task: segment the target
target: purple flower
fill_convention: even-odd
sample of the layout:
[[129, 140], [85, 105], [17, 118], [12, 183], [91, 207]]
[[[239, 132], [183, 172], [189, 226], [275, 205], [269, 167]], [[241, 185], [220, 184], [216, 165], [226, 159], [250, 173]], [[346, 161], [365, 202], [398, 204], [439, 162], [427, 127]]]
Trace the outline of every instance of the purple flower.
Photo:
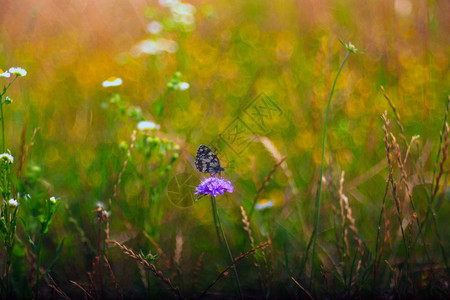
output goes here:
[[234, 188], [231, 184], [231, 182], [222, 178], [212, 176], [208, 178], [204, 178], [200, 183], [198, 187], [196, 187], [196, 193], [194, 194], [199, 194], [206, 195], [208, 194], [214, 197], [218, 194], [223, 195], [225, 191], [232, 193]]

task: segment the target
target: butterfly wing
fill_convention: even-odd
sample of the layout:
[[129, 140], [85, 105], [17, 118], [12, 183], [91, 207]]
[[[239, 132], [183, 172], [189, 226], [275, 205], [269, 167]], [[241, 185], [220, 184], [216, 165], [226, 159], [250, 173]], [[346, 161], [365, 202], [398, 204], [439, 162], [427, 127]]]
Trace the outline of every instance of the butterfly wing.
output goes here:
[[196, 156], [195, 165], [198, 171], [199, 171], [203, 173], [215, 174], [225, 170], [220, 166], [220, 162], [218, 158], [212, 150], [208, 147], [204, 145], [200, 145], [197, 151]]

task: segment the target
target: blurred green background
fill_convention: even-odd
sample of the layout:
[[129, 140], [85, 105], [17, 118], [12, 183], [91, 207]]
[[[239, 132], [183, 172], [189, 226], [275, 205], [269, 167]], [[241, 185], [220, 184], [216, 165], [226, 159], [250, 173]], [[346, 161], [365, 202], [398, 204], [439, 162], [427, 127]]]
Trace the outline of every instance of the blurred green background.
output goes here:
[[[381, 116], [386, 109], [393, 133], [400, 139], [394, 116], [380, 89], [381, 84], [396, 106], [409, 141], [414, 134], [421, 136], [411, 149], [410, 159], [419, 169], [408, 168], [410, 185], [418, 194], [419, 210], [426, 212], [426, 198], [420, 196], [424, 186], [418, 181], [418, 171], [430, 185], [449, 91], [450, 2], [446, 1], [381, 0], [377, 1], [322, 0], [278, 1], [192, 1], [175, 5], [177, 1], [105, 0], [58, 1], [2, 0], [0, 12], [0, 68], [23, 67], [29, 73], [14, 83], [7, 94], [15, 101], [6, 108], [7, 147], [18, 158], [24, 124], [27, 144], [35, 127], [40, 127], [27, 159], [28, 177], [38, 176], [49, 196], [56, 196], [63, 204], [56, 215], [44, 244], [47, 250], [43, 258], [49, 262], [56, 247], [65, 236], [64, 250], [54, 270], [55, 279], [68, 294], [81, 295], [80, 290], [67, 281], [87, 282], [97, 243], [97, 219], [95, 210], [101, 201], [107, 209], [126, 157], [131, 135], [140, 120], [149, 120], [162, 125], [158, 131], [137, 132], [135, 145], [112, 204], [110, 222], [110, 237], [137, 249], [158, 253], [142, 232], [148, 233], [172, 260], [177, 234], [184, 239], [182, 261], [178, 273], [158, 260], [161, 268], [189, 296], [189, 280], [200, 253], [206, 253], [198, 284], [201, 291], [227, 263], [216, 237], [209, 200], [205, 198], [191, 205], [175, 205], [167, 194], [167, 184], [180, 173], [196, 183], [202, 176], [194, 168], [195, 153], [199, 144], [215, 146], [226, 171], [223, 175], [235, 185], [235, 192], [217, 199], [224, 227], [236, 256], [250, 249], [247, 233], [243, 230], [239, 205], [249, 212], [258, 189], [277, 161], [276, 156], [286, 156], [286, 163], [278, 168], [258, 199], [262, 203], [273, 201], [274, 207], [254, 212], [251, 223], [258, 244], [272, 237], [274, 258], [274, 295], [295, 294], [293, 283], [281, 284], [292, 276], [307, 276], [297, 273], [314, 226], [315, 205], [320, 169], [324, 114], [332, 83], [347, 51], [339, 41], [350, 42], [365, 53], [351, 55], [338, 80], [330, 112], [326, 155], [324, 195], [319, 239], [321, 260], [326, 270], [333, 260], [333, 221], [341, 171], [345, 171], [345, 188], [361, 238], [374, 249], [378, 218], [388, 173]], [[137, 265], [115, 248], [108, 252], [110, 262], [125, 295], [159, 295], [141, 280]], [[249, 121], [246, 107], [264, 98], [278, 110], [262, 129]], [[238, 120], [243, 120], [249, 131], [244, 135], [249, 144], [237, 153], [224, 143], [231, 140], [225, 133]], [[249, 259], [238, 268], [247, 291], [258, 294], [250, 288], [254, 271]], [[449, 234], [448, 202], [444, 201], [437, 216], [444, 237]], [[176, 71], [191, 86], [186, 90], [166, 90]], [[112, 75], [123, 78], [122, 86], [103, 88], [101, 83]], [[438, 265], [443, 262], [437, 245], [430, 241], [431, 255]], [[439, 197], [447, 200], [448, 162]], [[224, 280], [216, 290], [232, 290], [232, 280]], [[31, 209], [24, 206], [21, 212], [24, 220]], [[157, 104], [164, 103], [162, 113], [158, 117]], [[37, 175], [32, 172], [33, 165], [41, 171]], [[110, 283], [109, 294], [115, 294]], [[26, 266], [16, 272], [26, 272]]]

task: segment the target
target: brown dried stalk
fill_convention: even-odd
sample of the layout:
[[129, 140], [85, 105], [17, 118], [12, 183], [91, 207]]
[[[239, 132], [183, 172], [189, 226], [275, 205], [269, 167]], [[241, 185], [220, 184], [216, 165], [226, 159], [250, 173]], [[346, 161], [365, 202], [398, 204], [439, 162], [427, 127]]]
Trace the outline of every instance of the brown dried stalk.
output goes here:
[[253, 202], [248, 218], [249, 222], [250, 220], [256, 204], [256, 202], [258, 198], [261, 194], [263, 190], [267, 185], [271, 179], [273, 175], [273, 174], [281, 164], [285, 161], [287, 157], [285, 156], [278, 161], [270, 171], [268, 175], [265, 178], [262, 184], [258, 190], [253, 200]]
[[[410, 244], [409, 246], [406, 240], [405, 231], [403, 227], [403, 220], [402, 213], [400, 205], [400, 200], [397, 192], [401, 190], [401, 186], [399, 182], [396, 182], [391, 178], [392, 194], [393, 196], [397, 214], [397, 217], [401, 231], [402, 235], [402, 238], [404, 245], [407, 257], [407, 262], [406, 266], [408, 266], [408, 264], [410, 256]], [[399, 148], [399, 146], [396, 141], [395, 137], [391, 132], [392, 143], [397, 163], [397, 164], [401, 170], [402, 166], [402, 162], [401, 155]]]
[[69, 281], [69, 282], [75, 285], [81, 289], [87, 297], [93, 300], [95, 300], [95, 298], [86, 291], [81, 285], [74, 281], [70, 280]]
[[[386, 240], [389, 236], [389, 231], [387, 225], [391, 225], [386, 222], [386, 212], [385, 208], [387, 195], [389, 187], [390, 182], [392, 181], [393, 171], [393, 167], [391, 161], [391, 155], [390, 151], [392, 146], [389, 141], [389, 137], [388, 128], [390, 122], [387, 118], [387, 110], [382, 114], [383, 124], [382, 128], [384, 133], [385, 155], [386, 154], [389, 171], [388, 179], [386, 182], [385, 190], [378, 222], [377, 230], [376, 243], [375, 255], [374, 272], [374, 290], [378, 281], [376, 281], [377, 275], [377, 267], [382, 255], [384, 246]], [[380, 246], [379, 241], [381, 230], [381, 221], [383, 217], [385, 221], [385, 231], [384, 238]]]
[[[341, 206], [341, 210], [343, 221], [342, 227], [345, 227], [346, 219], [348, 220], [350, 229], [353, 233], [353, 238], [358, 244], [358, 250], [362, 255], [363, 249], [363, 243], [359, 237], [357, 227], [356, 229], [356, 224], [355, 220], [352, 215], [352, 211], [349, 205], [348, 197], [343, 193], [343, 188], [345, 171], [342, 171], [341, 175], [339, 192], [338, 190], [340, 204]], [[344, 239], [347, 249], [347, 254], [349, 254], [349, 249], [347, 235], [347, 231], [345, 228], [344, 232]]]
[[439, 168], [439, 172], [436, 178], [435, 183], [435, 187], [432, 194], [431, 195], [431, 200], [432, 202], [439, 189], [440, 185], [440, 180], [444, 172], [444, 164], [446, 160], [448, 155], [447, 150], [449, 143], [449, 127], [448, 123], [445, 123], [445, 127], [446, 129], [444, 135], [444, 139], [443, 137], [444, 142], [442, 146], [442, 160], [440, 161]]
[[383, 86], [380, 86], [380, 87], [382, 91], [383, 95], [392, 109], [394, 113], [396, 120], [396, 122], [401, 132], [401, 136], [407, 146], [409, 146], [409, 145], [406, 139], [405, 134], [404, 128], [402, 124], [401, 125], [400, 117], [397, 111], [396, 107], [391, 101], [389, 97], [386, 93]]
[[211, 282], [211, 283], [203, 292], [199, 297], [199, 299], [200, 299], [205, 296], [209, 289], [215, 285], [217, 281], [223, 278], [225, 273], [229, 271], [234, 265], [240, 261], [256, 251], [256, 250], [265, 248], [266, 247], [271, 243], [268, 241], [253, 248], [247, 252], [243, 254], [242, 254], [238, 257], [234, 258], [233, 262], [228, 266], [217, 276], [215, 280]]
[[[282, 156], [275, 146], [271, 140], [266, 137], [259, 137], [258, 139], [272, 156], [275, 160], [276, 161], [281, 161], [283, 157]], [[291, 190], [294, 196], [298, 195], [298, 191], [294, 181], [292, 173], [288, 166], [286, 162], [282, 162], [284, 163], [281, 163], [281, 168], [288, 179], [288, 182]]]
[[174, 287], [171, 282], [170, 279], [165, 278], [162, 272], [157, 270], [155, 266], [151, 264], [146, 260], [139, 254], [136, 254], [130, 249], [125, 246], [114, 240], [109, 240], [105, 241], [108, 243], [112, 243], [118, 246], [118, 247], [122, 249], [123, 253], [129, 256], [135, 260], [140, 264], [142, 265], [145, 270], [150, 271], [151, 274], [157, 278], [168, 287], [168, 289], [172, 291], [179, 299], [183, 299], [180, 292], [178, 287]]
[[196, 290], [196, 286], [198, 281], [198, 275], [199, 275], [202, 262], [202, 261], [204, 257], [204, 253], [201, 253], [201, 254], [198, 259], [196, 265], [194, 269], [193, 278], [192, 288], [194, 292]]
[[244, 229], [248, 234], [250, 240], [250, 244], [253, 249], [254, 247], [254, 239], [252, 235], [252, 230], [251, 232], [250, 224], [248, 220], [248, 218], [243, 207], [244, 206], [240, 206], [242, 218], [242, 221], [244, 225]]
[[19, 157], [22, 158], [18, 169], [18, 177], [20, 177], [20, 172], [23, 167], [23, 165], [22, 161], [24, 161], [23, 157], [24, 157], [26, 138], [26, 131], [29, 117], [29, 113], [27, 113], [25, 117], [24, 124], [21, 132], [20, 145], [20, 153]]
[[291, 277], [291, 278], [296, 284], [309, 298], [314, 300], [314, 297], [302, 286], [296, 281], [294, 277]]
[[49, 278], [48, 286], [53, 289], [56, 293], [64, 299], [67, 300], [71, 300], [71, 298], [66, 295], [56, 283], [50, 274], [47, 274], [48, 280]]
[[98, 297], [97, 287], [96, 286], [95, 281], [94, 279], [96, 266], [99, 262], [97, 259], [93, 261], [92, 268], [92, 272], [87, 272], [87, 274], [89, 278], [89, 290], [95, 299], [99, 298]]
[[173, 259], [175, 266], [179, 266], [181, 261], [182, 252], [183, 248], [183, 238], [181, 234], [181, 232], [178, 232], [176, 236], [176, 245], [174, 253], [174, 257]]
[[107, 270], [108, 269], [112, 280], [114, 284], [115, 289], [118, 295], [119, 299], [123, 299], [123, 295], [117, 281], [115, 276], [113, 272], [110, 264], [106, 256], [104, 256], [105, 265], [107, 266]]
[[116, 183], [114, 186], [113, 191], [114, 191], [112, 196], [109, 200], [109, 205], [111, 210], [111, 202], [117, 197], [118, 193], [118, 186], [120, 185], [121, 179], [127, 165], [129, 159], [131, 155], [131, 151], [134, 146], [134, 143], [136, 139], [136, 130], [133, 130], [133, 132], [131, 136], [131, 140], [130, 145], [127, 151], [127, 155], [125, 160], [124, 161], [122, 168], [120, 172]]
[[[127, 151], [127, 155], [125, 160], [124, 161], [122, 168], [118, 176], [117, 182], [115, 184], [113, 188], [113, 194], [112, 196], [109, 200], [109, 211], [111, 211], [112, 207], [112, 201], [115, 200], [118, 194], [118, 186], [119, 186], [124, 172], [128, 162], [131, 155], [131, 151], [134, 146], [134, 143], [136, 139], [136, 130], [133, 130], [131, 137], [130, 145]], [[109, 234], [109, 221], [107, 221], [106, 224], [105, 232], [106, 236], [106, 238], [108, 241], [110, 237]]]
[[344, 198], [348, 198], [343, 194], [343, 187], [344, 177], [345, 171], [342, 171], [341, 176], [340, 183], [340, 187], [338, 193], [339, 197], [339, 201], [341, 218], [341, 228], [344, 233], [344, 243], [347, 255], [349, 255], [349, 248], [347, 236], [347, 231], [345, 228], [346, 221], [344, 203]]
[[[250, 240], [250, 244], [253, 249], [254, 247], [254, 240], [250, 226], [250, 223], [247, 216], [243, 206], [240, 206], [242, 218], [242, 221], [244, 225], [244, 229], [248, 234]], [[254, 263], [255, 267], [257, 268], [258, 272], [259, 281], [263, 284], [263, 281], [261, 271], [261, 267], [258, 261], [258, 259], [256, 253], [256, 251], [253, 255], [255, 260]], [[268, 268], [264, 250], [262, 250], [262, 253], [266, 268], [266, 279], [264, 285], [261, 287], [266, 288], [267, 288], [268, 282], [268, 272], [267, 268]]]
[[34, 140], [36, 133], [41, 129], [38, 127], [34, 129], [32, 136], [29, 143], [22, 156], [21, 159], [18, 171], [18, 178], [20, 178], [21, 174], [25, 161], [28, 156], [30, 148], [34, 145], [33, 139]]

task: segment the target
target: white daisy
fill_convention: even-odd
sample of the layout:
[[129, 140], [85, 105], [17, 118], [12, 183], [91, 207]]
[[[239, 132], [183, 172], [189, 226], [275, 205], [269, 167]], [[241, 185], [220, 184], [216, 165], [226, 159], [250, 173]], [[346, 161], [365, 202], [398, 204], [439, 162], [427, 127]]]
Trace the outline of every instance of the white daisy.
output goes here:
[[7, 153], [3, 153], [1, 154], [0, 155], [0, 160], [3, 159], [7, 161], [9, 163], [13, 163], [14, 161], [14, 157], [11, 155]]
[[50, 202], [54, 204], [56, 204], [57, 201], [55, 197], [53, 196], [49, 198]]
[[19, 76], [25, 76], [27, 75], [27, 71], [22, 68], [18, 67], [13, 67], [9, 69], [9, 73]]

